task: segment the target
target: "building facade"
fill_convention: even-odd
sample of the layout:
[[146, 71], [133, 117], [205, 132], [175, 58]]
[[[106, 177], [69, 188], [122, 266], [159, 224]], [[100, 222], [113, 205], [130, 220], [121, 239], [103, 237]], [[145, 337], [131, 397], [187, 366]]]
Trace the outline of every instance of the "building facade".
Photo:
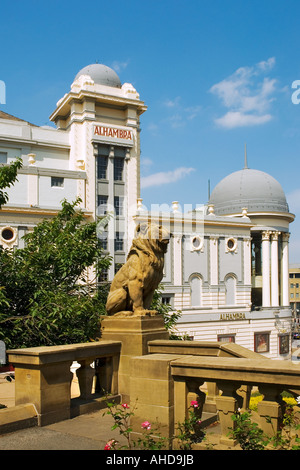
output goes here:
[[185, 213], [178, 212], [176, 203], [169, 214], [140, 212], [138, 220], [147, 220], [150, 216], [159, 223], [169, 224], [172, 235], [169, 251], [166, 257], [165, 275], [163, 281], [165, 299], [183, 313], [177, 324], [177, 332], [196, 340], [236, 342], [242, 346], [271, 358], [286, 359], [290, 358], [292, 322], [289, 293], [289, 264], [288, 259], [289, 225], [294, 219], [294, 215], [290, 213], [283, 190], [276, 180], [264, 172], [249, 169], [246, 164], [244, 169], [227, 176], [213, 190], [208, 205], [200, 209]]
[[137, 199], [140, 195], [139, 181], [140, 155], [140, 115], [147, 109], [132, 84], [126, 83], [122, 85], [116, 72], [102, 64], [93, 64], [78, 71], [70, 90], [58, 103], [49, 119], [55, 123], [56, 128], [36, 126], [0, 111], [0, 164], [10, 163], [16, 157], [22, 157], [23, 167], [19, 172], [18, 183], [8, 190], [9, 201], [0, 212], [0, 242], [6, 246], [22, 246], [22, 236], [43, 218], [53, 216], [60, 209], [62, 200], [74, 201], [79, 197], [81, 209], [90, 220], [105, 218], [108, 222], [104, 225], [99, 225], [99, 235], [102, 239], [103, 245], [113, 256], [112, 266], [107, 276], [111, 279], [119, 265], [124, 262], [132, 237], [130, 228], [131, 212], [136, 210]]

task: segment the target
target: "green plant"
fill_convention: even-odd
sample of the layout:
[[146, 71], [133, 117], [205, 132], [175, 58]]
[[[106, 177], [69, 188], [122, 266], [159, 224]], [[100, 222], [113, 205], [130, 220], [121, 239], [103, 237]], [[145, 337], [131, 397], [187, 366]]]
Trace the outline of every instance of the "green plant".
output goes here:
[[77, 199], [73, 204], [63, 200], [61, 211], [53, 218], [45, 220], [35, 226], [33, 231], [24, 236], [25, 248], [12, 250], [0, 248], [0, 277], [1, 281], [0, 300], [0, 337], [10, 349], [16, 348], [84, 342], [92, 340], [99, 336], [100, 328], [100, 313], [103, 306], [103, 295], [98, 290], [96, 281], [98, 273], [109, 266], [111, 261], [104, 253], [97, 232], [97, 222], [87, 222], [83, 212], [77, 207], [81, 199]]
[[241, 413], [237, 412], [232, 417], [232, 419], [235, 423], [235, 427], [231, 429], [230, 436], [237, 440], [243, 451], [244, 450], [263, 450], [267, 444], [267, 437], [264, 435], [263, 430], [258, 427], [257, 423], [253, 423], [251, 419], [251, 412], [249, 411]]
[[181, 311], [172, 309], [174, 308], [171, 305], [166, 303], [163, 303], [162, 298], [162, 293], [164, 289], [163, 285], [159, 285], [155, 291], [153, 297], [151, 306], [151, 310], [155, 310], [164, 317], [164, 323], [166, 328], [170, 333], [169, 339], [175, 340], [179, 340], [186, 339], [182, 335], [178, 335], [175, 330], [176, 323], [181, 316]]
[[[294, 405], [286, 404], [285, 410], [282, 421], [281, 429], [275, 433], [270, 439], [270, 445], [272, 445], [274, 449], [279, 450], [300, 450], [300, 437], [298, 432], [300, 428], [300, 421], [298, 413], [295, 409]], [[268, 423], [272, 423], [271, 419], [267, 418]]]
[[118, 429], [121, 436], [125, 437], [126, 444], [122, 445], [116, 440], [110, 439], [105, 446], [103, 450], [114, 450], [131, 449], [136, 448], [140, 450], [160, 450], [166, 448], [168, 439], [163, 437], [158, 433], [156, 428], [154, 429], [150, 422], [147, 420], [141, 423], [142, 437], [138, 437], [136, 441], [132, 440], [131, 434], [132, 432], [132, 428], [130, 424], [130, 420], [134, 415], [135, 405], [131, 410], [129, 405], [125, 403], [119, 405], [112, 402], [107, 401], [108, 410], [104, 413], [113, 416], [114, 423], [111, 429], [113, 430]]
[[192, 444], [199, 443], [204, 439], [205, 435], [204, 431], [201, 429], [200, 410], [199, 404], [196, 400], [192, 400], [188, 412], [188, 417], [181, 423], [177, 423], [177, 432], [176, 437], [179, 443], [180, 449], [185, 450], [189, 450], [192, 448]]
[[127, 443], [126, 445], [120, 445], [119, 442], [113, 439], [109, 440], [103, 450], [109, 450], [118, 448], [121, 449], [132, 449], [133, 446], [130, 434], [131, 434], [132, 430], [130, 423], [130, 418], [134, 415], [134, 411], [130, 411], [130, 408], [128, 404], [124, 403], [120, 405], [116, 405], [115, 402], [107, 402], [108, 409], [105, 414], [111, 415], [113, 417], [114, 423], [111, 430], [118, 429], [120, 434], [120, 435], [124, 437]]
[[300, 423], [299, 412], [295, 405], [300, 404], [300, 396], [296, 399], [290, 396], [283, 396], [283, 400], [285, 403], [285, 408], [280, 429], [279, 431], [275, 430], [272, 421], [270, 417], [266, 417], [267, 423], [271, 425], [273, 432], [273, 436], [267, 436], [259, 426], [252, 419], [251, 410], [242, 413], [238, 412], [233, 415], [232, 418], [235, 423], [235, 427], [231, 429], [230, 436], [237, 440], [243, 450], [263, 450], [267, 447], [273, 447], [274, 450], [300, 450], [300, 436], [298, 432], [300, 429]]

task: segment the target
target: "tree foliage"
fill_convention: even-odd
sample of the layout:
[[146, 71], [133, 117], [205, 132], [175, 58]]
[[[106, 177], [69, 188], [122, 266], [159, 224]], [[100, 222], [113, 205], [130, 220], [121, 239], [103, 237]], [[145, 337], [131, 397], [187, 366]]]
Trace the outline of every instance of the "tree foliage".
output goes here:
[[6, 203], [7, 203], [8, 199], [8, 193], [4, 190], [6, 189], [13, 185], [17, 180], [17, 172], [22, 166], [22, 160], [21, 158], [17, 158], [16, 160], [9, 165], [4, 165], [6, 166], [1, 167], [0, 176], [0, 207]]
[[100, 335], [100, 315], [103, 309], [105, 294], [97, 289], [96, 277], [102, 269], [107, 269], [111, 261], [109, 256], [104, 255], [96, 230], [96, 222], [86, 222], [83, 211], [76, 209], [81, 199], [77, 199], [73, 204], [63, 200], [61, 210], [54, 218], [45, 220], [34, 227], [33, 231], [25, 235], [25, 248], [12, 250], [0, 248], [0, 339], [4, 340], [8, 348], [14, 348], [73, 343], [88, 341]]

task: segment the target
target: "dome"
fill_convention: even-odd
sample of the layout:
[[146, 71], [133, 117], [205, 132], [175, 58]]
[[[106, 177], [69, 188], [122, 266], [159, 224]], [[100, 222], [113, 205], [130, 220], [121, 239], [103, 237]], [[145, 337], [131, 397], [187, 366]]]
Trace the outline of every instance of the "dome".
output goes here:
[[237, 171], [229, 175], [222, 180], [217, 185], [212, 192], [210, 197], [209, 204], [214, 204], [214, 208], [216, 215], [240, 214], [243, 208], [247, 208], [248, 212], [289, 212], [289, 209], [284, 192], [280, 184], [271, 176], [264, 172], [247, 168], [242, 169], [244, 170]]
[[91, 64], [81, 69], [77, 74], [74, 81], [78, 79], [82, 75], [89, 75], [93, 80], [97, 84], [104, 85], [117, 88], [121, 88], [122, 84], [118, 76], [115, 71], [108, 67], [102, 64]]

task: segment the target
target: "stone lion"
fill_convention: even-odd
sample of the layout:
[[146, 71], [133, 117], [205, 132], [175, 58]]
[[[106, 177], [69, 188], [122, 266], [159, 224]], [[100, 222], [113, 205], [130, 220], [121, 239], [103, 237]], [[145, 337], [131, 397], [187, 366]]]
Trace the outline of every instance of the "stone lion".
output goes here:
[[157, 288], [163, 277], [164, 255], [166, 253], [170, 237], [170, 233], [164, 228], [156, 224], [141, 223], [137, 226], [135, 239], [134, 239], [125, 264], [120, 269], [116, 274], [111, 285], [107, 301], [106, 308], [108, 315], [131, 316], [154, 315], [158, 312], [149, 310], [152, 300], [154, 292]]

